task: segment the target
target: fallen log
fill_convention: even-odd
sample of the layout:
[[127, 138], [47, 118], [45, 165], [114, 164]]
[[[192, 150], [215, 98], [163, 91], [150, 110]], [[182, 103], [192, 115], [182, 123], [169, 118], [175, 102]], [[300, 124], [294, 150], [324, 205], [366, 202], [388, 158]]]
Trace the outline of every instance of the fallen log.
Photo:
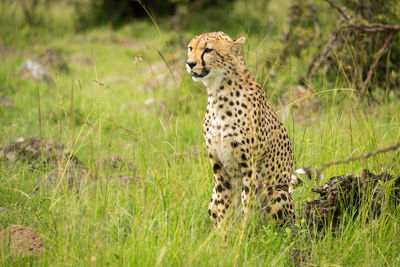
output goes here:
[[[305, 202], [305, 218], [308, 223], [320, 230], [325, 226], [332, 225], [332, 229], [336, 230], [343, 215], [349, 209], [355, 208], [355, 217], [359, 214], [360, 209], [363, 208], [363, 204], [369, 203], [372, 215], [379, 216], [386, 202], [396, 205], [399, 204], [400, 196], [400, 175], [396, 178], [385, 172], [377, 175], [365, 169], [360, 177], [354, 176], [353, 174], [345, 176], [339, 176], [333, 177], [326, 183], [320, 187], [311, 189], [311, 191], [319, 194], [321, 198]], [[394, 190], [392, 194], [387, 194], [384, 184], [393, 182], [394, 186]]]

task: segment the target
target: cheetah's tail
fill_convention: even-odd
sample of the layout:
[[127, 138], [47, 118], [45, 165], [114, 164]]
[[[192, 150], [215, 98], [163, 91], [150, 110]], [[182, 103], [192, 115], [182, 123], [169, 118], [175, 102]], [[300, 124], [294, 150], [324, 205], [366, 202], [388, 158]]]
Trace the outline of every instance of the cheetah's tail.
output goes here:
[[296, 170], [292, 173], [290, 182], [291, 186], [291, 189], [303, 183], [304, 179], [308, 178], [309, 180], [313, 180], [318, 181], [323, 178], [323, 174], [319, 171], [311, 167], [303, 167], [305, 168], [300, 168]]

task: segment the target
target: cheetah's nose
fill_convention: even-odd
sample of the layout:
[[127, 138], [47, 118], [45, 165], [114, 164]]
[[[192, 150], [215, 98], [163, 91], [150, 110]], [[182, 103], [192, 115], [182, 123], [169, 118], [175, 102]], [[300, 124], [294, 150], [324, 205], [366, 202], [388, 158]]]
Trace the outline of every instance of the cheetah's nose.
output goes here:
[[187, 64], [191, 69], [198, 63], [195, 62], [187, 62]]

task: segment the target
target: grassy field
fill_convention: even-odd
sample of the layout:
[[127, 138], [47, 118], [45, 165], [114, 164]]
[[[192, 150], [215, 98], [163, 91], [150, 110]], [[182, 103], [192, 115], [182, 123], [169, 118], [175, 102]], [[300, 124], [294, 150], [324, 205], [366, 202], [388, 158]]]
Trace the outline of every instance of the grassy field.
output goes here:
[[[309, 190], [324, 183], [332, 176], [353, 173], [359, 175], [364, 168], [376, 173], [386, 171], [395, 175], [400, 175], [400, 152], [380, 154], [369, 159], [331, 167], [324, 171], [324, 181], [307, 181], [293, 192], [299, 219], [295, 226], [279, 229], [267, 224], [252, 232], [248, 226], [243, 236], [240, 224], [230, 225], [226, 239], [214, 232], [207, 214], [207, 208], [213, 185], [212, 170], [206, 155], [202, 134], [202, 122], [207, 96], [203, 85], [194, 83], [183, 72], [182, 50], [176, 44], [177, 36], [160, 22], [161, 35], [150, 22], [136, 21], [116, 31], [105, 27], [75, 34], [66, 18], [44, 28], [30, 28], [3, 10], [1, 35], [0, 94], [14, 99], [15, 107], [0, 106], [0, 147], [20, 137], [41, 137], [65, 144], [96, 175], [90, 184], [78, 191], [48, 187], [39, 182], [52, 166], [19, 161], [12, 163], [0, 160], [0, 205], [4, 210], [0, 215], [0, 229], [15, 224], [29, 226], [44, 238], [46, 251], [43, 256], [20, 259], [13, 259], [6, 250], [0, 252], [0, 265], [86, 266], [91, 265], [108, 266], [230, 266], [236, 263], [240, 266], [275, 266], [292, 265], [292, 254], [295, 249], [305, 249], [309, 252], [305, 265], [320, 266], [400, 266], [400, 209], [386, 205], [380, 218], [371, 218], [366, 208], [356, 218], [350, 209], [339, 232], [333, 233], [329, 227], [318, 233], [307, 226], [301, 217], [305, 201], [318, 197]], [[400, 100], [388, 96], [383, 104], [364, 105], [359, 109], [354, 108], [357, 95], [351, 88], [340, 88], [326, 83], [314, 89], [323, 104], [308, 123], [295, 114], [284, 122], [293, 143], [296, 168], [307, 166], [320, 167], [322, 163], [368, 152], [393, 144], [400, 139]], [[306, 63], [296, 60], [276, 68], [276, 77], [270, 78], [262, 66], [265, 59], [271, 58], [279, 45], [279, 33], [284, 25], [280, 11], [272, 15], [277, 25], [266, 26], [264, 34], [249, 32], [245, 55], [249, 66], [264, 83], [268, 96], [280, 115], [285, 106], [278, 96], [291, 88]], [[56, 86], [22, 79], [17, 70], [23, 62], [44, 52], [48, 48], [58, 48], [69, 65], [69, 72], [50, 69]], [[114, 154], [131, 163], [116, 169], [104, 162]], [[198, 25], [184, 35], [187, 41], [196, 33], [215, 30], [215, 26], [202, 27]], [[120, 181], [119, 174], [135, 178], [128, 186]], [[248, 30], [231, 27], [228, 32], [236, 36]], [[165, 58], [174, 74], [173, 79], [160, 54]], [[269, 8], [277, 10], [278, 3]], [[73, 11], [66, 9], [66, 17]]]

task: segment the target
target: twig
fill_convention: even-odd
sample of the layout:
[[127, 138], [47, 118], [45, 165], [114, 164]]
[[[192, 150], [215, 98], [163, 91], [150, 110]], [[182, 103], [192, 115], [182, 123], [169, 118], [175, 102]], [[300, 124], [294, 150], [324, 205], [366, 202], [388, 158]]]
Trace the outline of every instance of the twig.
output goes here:
[[344, 27], [345, 28], [358, 30], [362, 32], [367, 32], [371, 33], [387, 31], [399, 31], [400, 29], [400, 24], [388, 24], [374, 23], [366, 24], [360, 23], [356, 22], [358, 23], [351, 23], [343, 25]]
[[175, 85], [176, 84], [176, 80], [175, 76], [168, 63], [163, 55], [160, 50], [157, 49], [157, 51], [159, 55], [162, 59], [165, 64], [166, 65], [169, 72], [174, 81]]
[[394, 34], [392, 31], [387, 37], [385, 40], [384, 44], [378, 52], [373, 63], [369, 69], [367, 77], [363, 83], [363, 88], [361, 94], [361, 96], [364, 96], [368, 88], [368, 86], [370, 82], [375, 69], [381, 57], [388, 48], [389, 45], [394, 35]]
[[397, 150], [400, 146], [400, 142], [397, 143], [397, 144], [387, 147], [371, 152], [361, 155], [347, 158], [342, 160], [334, 161], [326, 163], [323, 164], [319, 171], [321, 172], [325, 169], [330, 166], [335, 165], [346, 163], [357, 160], [361, 159], [365, 159], [378, 154], [383, 153], [390, 151]]
[[331, 5], [331, 7], [339, 11], [340, 14], [341, 12], [341, 14], [346, 20], [350, 20], [351, 18], [351, 16], [350, 16], [346, 13], [344, 9], [335, 4], [332, 0], [324, 0], [327, 2]]

